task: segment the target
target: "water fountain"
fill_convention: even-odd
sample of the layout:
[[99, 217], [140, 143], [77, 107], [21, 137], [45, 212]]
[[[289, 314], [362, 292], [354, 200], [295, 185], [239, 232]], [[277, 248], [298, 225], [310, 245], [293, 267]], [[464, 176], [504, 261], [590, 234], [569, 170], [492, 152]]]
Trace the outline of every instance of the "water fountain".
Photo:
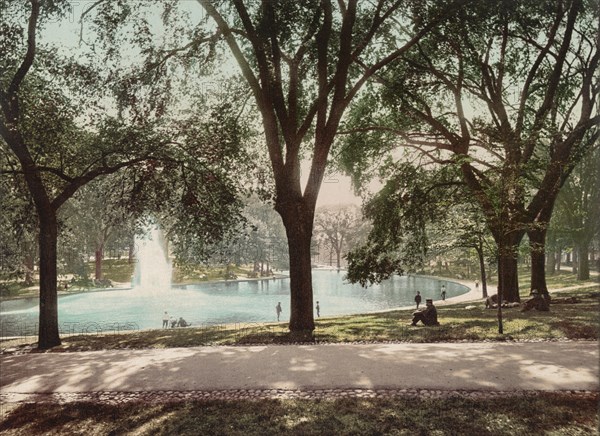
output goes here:
[[149, 226], [143, 236], [136, 236], [135, 243], [136, 251], [135, 255], [136, 259], [136, 264], [133, 283], [134, 292], [139, 293], [162, 293], [167, 294], [171, 287], [172, 266], [164, 249], [164, 239], [159, 228], [155, 226]]
[[[96, 291], [63, 296], [59, 297], [59, 319], [62, 325], [80, 326], [90, 323], [133, 323], [140, 328], [160, 328], [164, 311], [175, 318], [182, 317], [195, 326], [210, 324], [268, 322], [276, 321], [275, 305], [280, 301], [284, 310], [281, 319], [282, 323], [289, 319], [289, 279], [271, 280], [260, 280], [218, 281], [176, 286], [171, 286], [172, 267], [165, 252], [165, 241], [158, 226], [150, 226], [144, 235], [136, 239], [136, 266], [132, 288]], [[313, 270], [314, 301], [319, 300], [322, 316], [342, 315], [388, 309], [400, 306], [412, 306], [415, 291], [419, 289], [424, 297], [438, 299], [441, 285], [445, 285], [448, 297], [461, 294], [468, 290], [465, 286], [432, 278], [410, 276], [395, 277], [367, 289], [343, 282], [344, 273], [330, 270]], [[3, 325], [28, 325], [34, 333], [39, 311], [37, 299], [0, 301], [0, 336], [9, 335]]]

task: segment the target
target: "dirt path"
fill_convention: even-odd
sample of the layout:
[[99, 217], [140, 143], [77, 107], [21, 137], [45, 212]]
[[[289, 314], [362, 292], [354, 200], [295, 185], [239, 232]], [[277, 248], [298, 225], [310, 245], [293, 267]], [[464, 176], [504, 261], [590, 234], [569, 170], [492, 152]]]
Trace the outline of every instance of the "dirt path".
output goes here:
[[30, 393], [176, 391], [201, 391], [239, 389], [407, 389], [513, 391], [535, 390], [544, 391], [583, 390], [599, 391], [598, 343], [590, 341], [568, 342], [508, 343], [355, 344], [285, 346], [207, 347], [148, 350], [127, 350], [92, 352], [8, 355], [0, 357], [0, 395]]

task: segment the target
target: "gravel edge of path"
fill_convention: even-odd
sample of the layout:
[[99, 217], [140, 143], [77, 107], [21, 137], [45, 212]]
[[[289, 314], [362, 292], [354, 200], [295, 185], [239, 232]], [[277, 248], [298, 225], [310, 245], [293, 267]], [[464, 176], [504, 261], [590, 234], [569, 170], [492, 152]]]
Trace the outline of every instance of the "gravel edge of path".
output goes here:
[[547, 391], [535, 390], [509, 391], [477, 390], [441, 390], [419, 389], [337, 389], [317, 389], [313, 390], [299, 389], [288, 390], [284, 389], [238, 389], [205, 391], [201, 390], [181, 391], [146, 391], [124, 392], [102, 391], [98, 392], [46, 393], [23, 394], [15, 393], [0, 394], [0, 405], [5, 404], [49, 403], [56, 404], [65, 404], [83, 402], [91, 402], [112, 405], [117, 405], [127, 403], [146, 403], [153, 404], [219, 400], [228, 401], [248, 400], [253, 401], [276, 399], [332, 400], [346, 398], [390, 399], [396, 398], [443, 399], [455, 397], [475, 399], [505, 398], [516, 397], [535, 397], [548, 394], [565, 396], [577, 399], [590, 398], [600, 400], [600, 391], [580, 390]]

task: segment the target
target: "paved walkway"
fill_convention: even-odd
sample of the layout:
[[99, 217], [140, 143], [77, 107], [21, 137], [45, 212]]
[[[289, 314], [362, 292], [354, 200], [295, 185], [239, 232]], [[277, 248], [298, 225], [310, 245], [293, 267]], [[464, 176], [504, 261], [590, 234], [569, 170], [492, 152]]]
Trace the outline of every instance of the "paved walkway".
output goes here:
[[[599, 392], [599, 344], [591, 341], [512, 343], [359, 344], [242, 346], [230, 347], [208, 347], [63, 353], [41, 353], [0, 356], [0, 402], [72, 399], [88, 399], [106, 401], [126, 399], [160, 400], [170, 396], [181, 399], [204, 397], [228, 398], [253, 397], [304, 396], [307, 392], [310, 397], [345, 395], [378, 396], [380, 392], [420, 395], [444, 392], [473, 392], [495, 394], [527, 393], [543, 391]], [[481, 293], [470, 282], [462, 282], [471, 288], [469, 293], [435, 304], [440, 305], [481, 299]]]
[[597, 343], [589, 341], [574, 342], [391, 344], [282, 345], [238, 347], [205, 347], [147, 350], [130, 350], [66, 353], [48, 353], [1, 356], [0, 361], [0, 395], [5, 402], [37, 393], [60, 393], [121, 392], [260, 390], [315, 390], [338, 389], [351, 390], [404, 389], [488, 391], [599, 391], [599, 352]]

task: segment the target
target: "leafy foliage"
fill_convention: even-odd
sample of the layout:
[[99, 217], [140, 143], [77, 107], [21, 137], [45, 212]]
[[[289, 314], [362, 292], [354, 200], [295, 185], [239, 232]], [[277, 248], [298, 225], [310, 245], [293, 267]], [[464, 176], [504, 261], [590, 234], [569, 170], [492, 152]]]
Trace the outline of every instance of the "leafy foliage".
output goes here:
[[429, 246], [428, 227], [431, 223], [444, 221], [453, 203], [457, 201], [462, 193], [459, 189], [456, 172], [449, 167], [428, 171], [409, 162], [404, 162], [388, 166], [386, 184], [364, 207], [365, 217], [372, 221], [372, 227], [367, 243], [349, 253], [347, 257], [349, 262], [348, 279], [353, 282], [359, 282], [364, 286], [368, 283], [378, 283], [394, 274], [402, 274], [407, 267], [413, 271], [422, 265]]
[[[170, 96], [170, 80], [153, 80], [153, 67], [141, 75], [135, 66], [120, 63], [127, 48], [120, 44], [129, 39], [121, 34], [123, 22], [141, 7], [124, 2], [96, 2], [83, 12], [81, 19], [95, 11], [93, 21], [100, 28], [99, 35], [104, 45], [80, 51], [77, 59], [44, 42], [40, 30], [47, 19], [62, 18], [69, 3], [32, 0], [29, 4], [11, 3], [7, 9], [10, 20], [0, 28], [0, 45], [12, 51], [0, 63], [3, 74], [0, 80], [0, 99], [2, 114], [0, 121], [3, 173], [24, 177], [38, 216], [40, 228], [40, 292], [41, 306], [40, 348], [47, 348], [59, 344], [57, 313], [57, 265], [58, 211], [78, 190], [95, 179], [126, 169], [131, 178], [122, 185], [121, 198], [143, 202], [130, 208], [130, 212], [141, 216], [142, 212], [171, 213], [176, 217], [170, 225], [184, 242], [195, 236], [200, 247], [219, 239], [236, 218], [238, 180], [230, 173], [243, 136], [231, 105], [223, 104], [209, 115], [214, 120], [187, 118], [188, 124], [175, 116], [178, 109]], [[146, 44], [152, 38], [147, 28], [148, 20], [134, 21], [136, 42]]]
[[[558, 190], [591, 143], [588, 138], [598, 138], [598, 78], [596, 72], [600, 55], [597, 34], [597, 14], [589, 2], [564, 2], [550, 0], [539, 2], [470, 2], [452, 19], [435, 28], [417, 43], [417, 48], [381, 72], [377, 86], [358, 105], [346, 129], [350, 133], [342, 143], [339, 154], [342, 165], [354, 175], [355, 181], [364, 185], [376, 173], [371, 169], [389, 156], [393, 159], [403, 159], [403, 154], [394, 150], [400, 147], [412, 148], [420, 153], [424, 164], [459, 165], [463, 180], [480, 206], [484, 219], [498, 246], [499, 262], [510, 264], [515, 261], [518, 245], [527, 231], [547, 225]], [[516, 268], [510, 267], [501, 286], [513, 298], [518, 298]], [[375, 106], [369, 117], [361, 115]]]

